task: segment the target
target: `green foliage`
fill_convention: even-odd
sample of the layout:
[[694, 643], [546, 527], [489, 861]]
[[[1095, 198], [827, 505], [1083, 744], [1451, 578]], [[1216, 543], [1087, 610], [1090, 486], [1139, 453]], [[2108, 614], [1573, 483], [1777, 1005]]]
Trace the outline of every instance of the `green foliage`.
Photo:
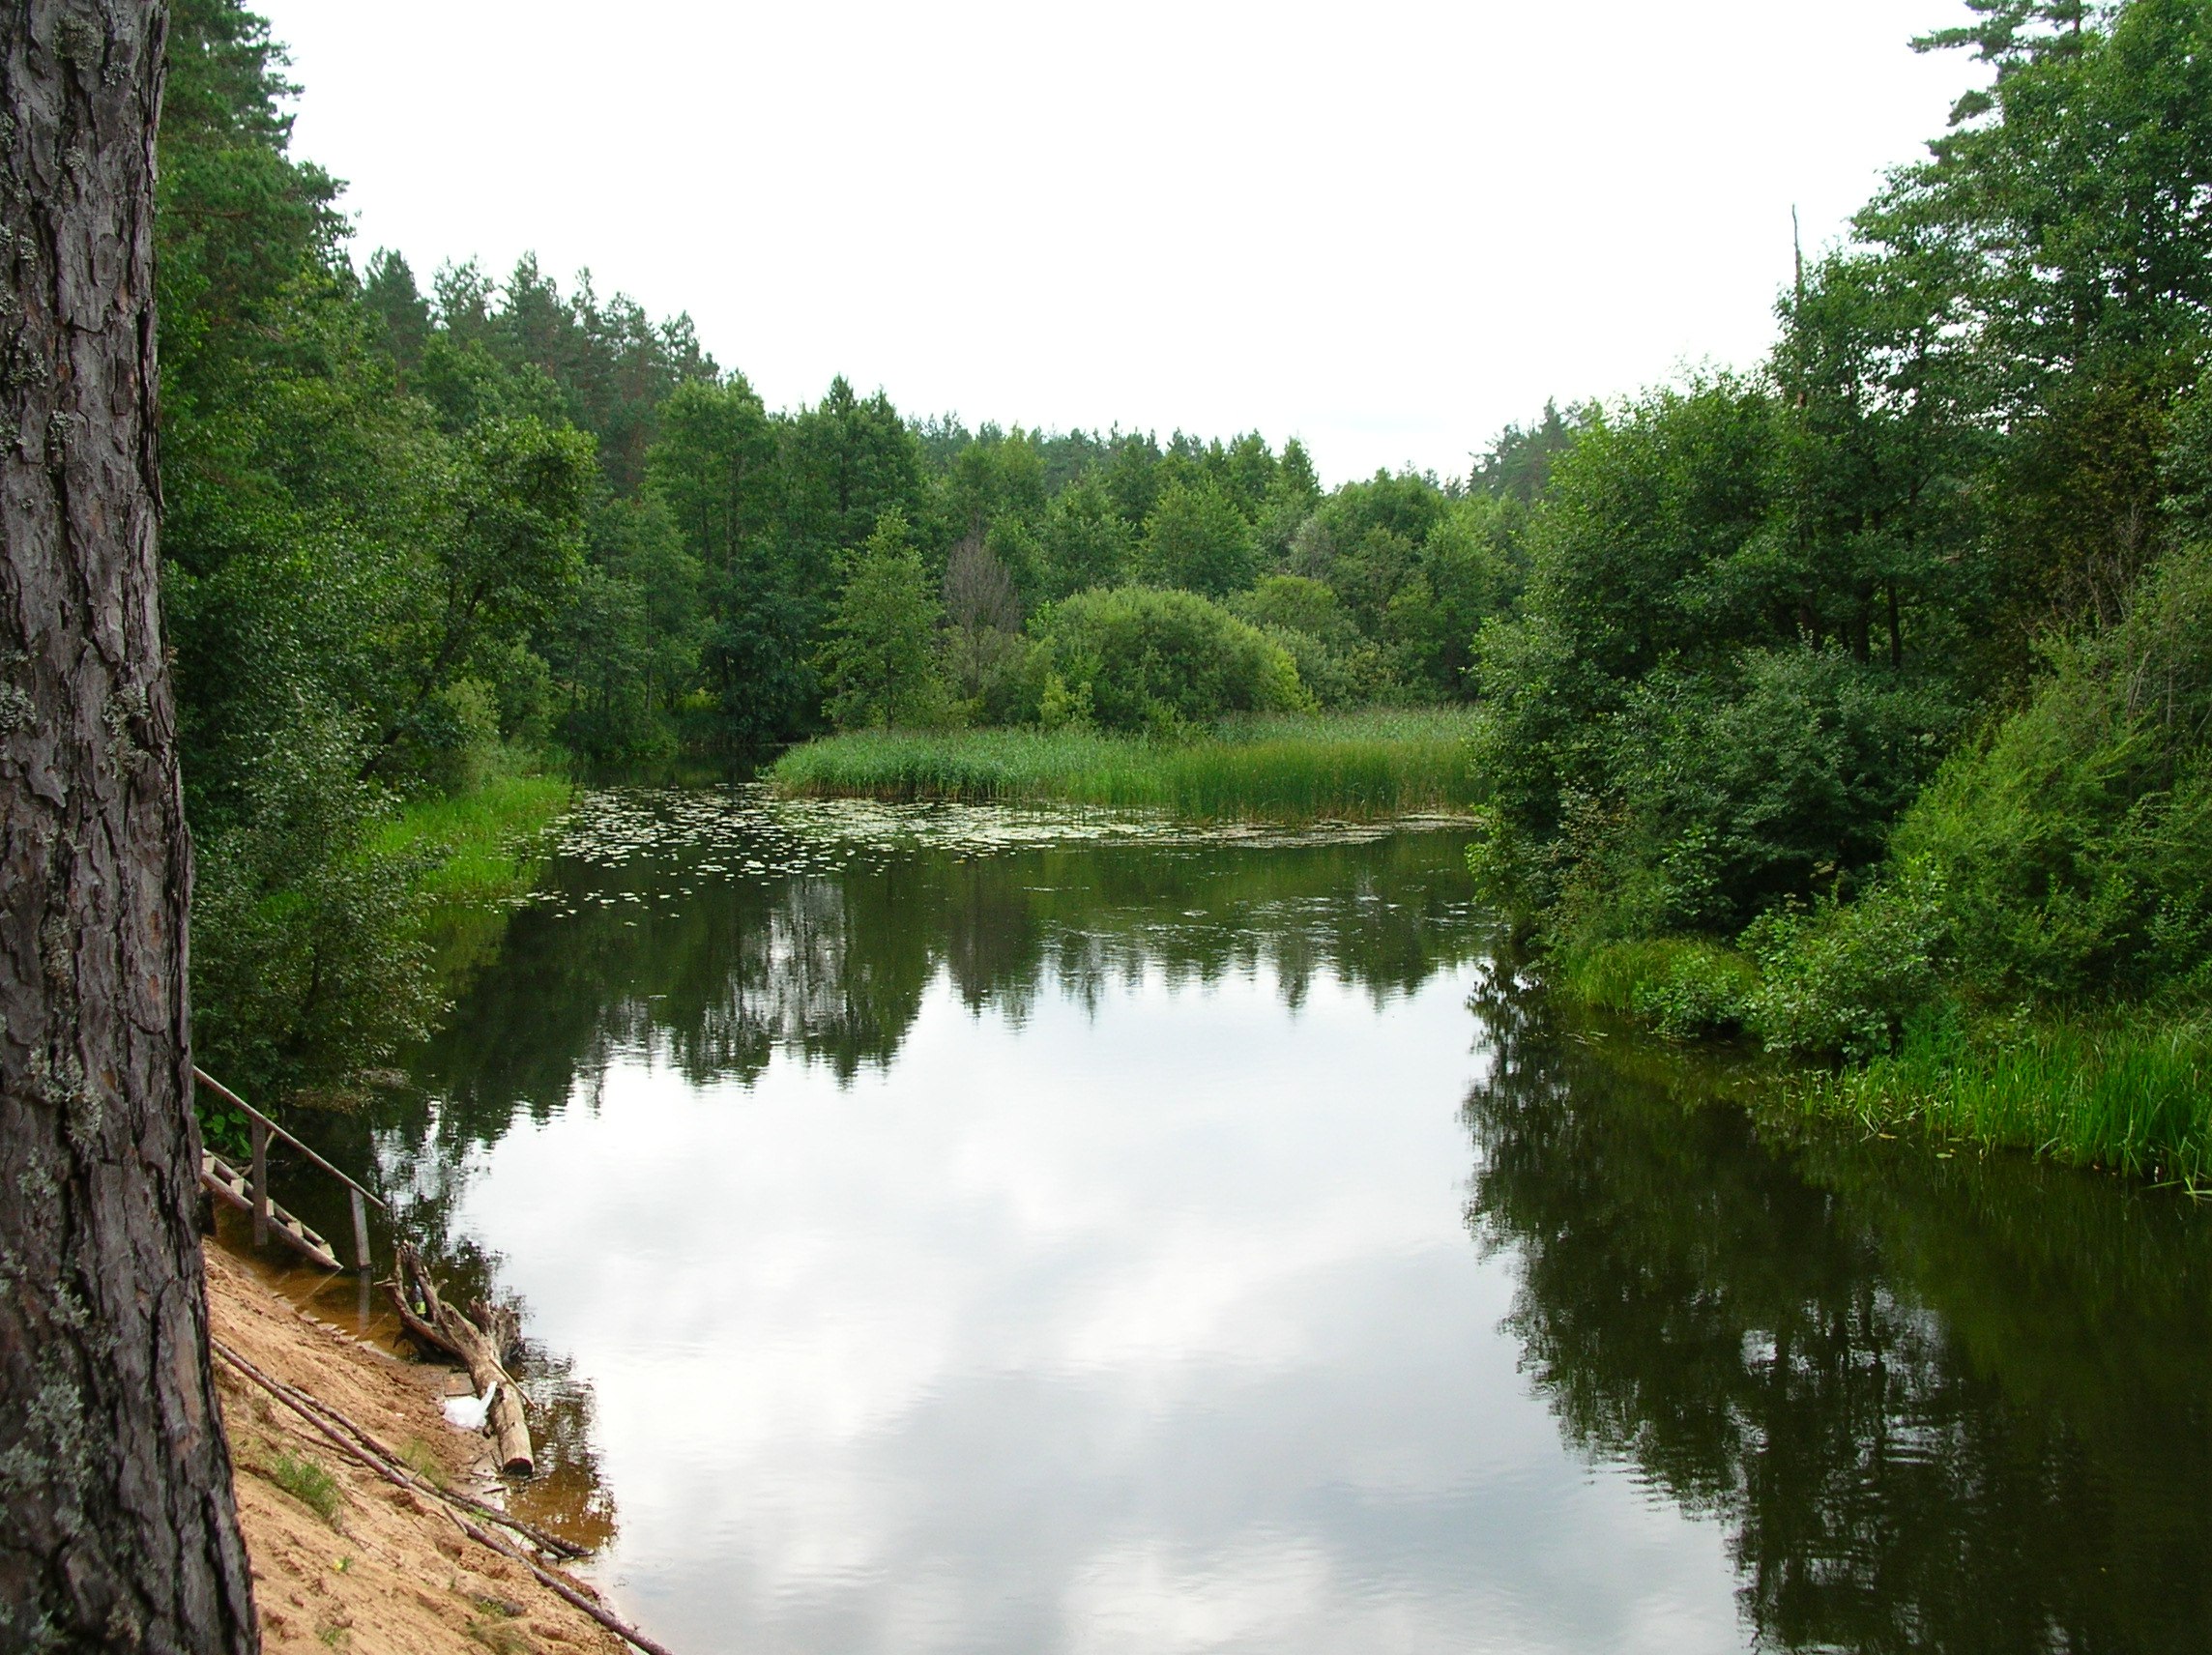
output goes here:
[[1761, 982], [1751, 997], [1746, 1020], [1771, 1050], [1862, 1060], [1888, 1050], [1907, 1024], [1942, 1002], [1944, 971], [1951, 950], [1941, 874], [1924, 863], [1903, 866], [1855, 903], [1771, 910], [1746, 929], [1740, 944], [1761, 968]]
[[381, 805], [375, 789], [360, 778], [362, 751], [333, 709], [316, 717], [303, 712], [246, 765], [238, 800], [222, 828], [202, 835], [193, 919], [194, 1046], [200, 1064], [250, 1098], [273, 1100], [295, 1090], [334, 1091], [358, 1068], [389, 1060], [402, 1043], [422, 1036], [438, 1002], [419, 936], [421, 905], [412, 881], [420, 866], [409, 859], [375, 855], [364, 842], [365, 827]]
[[1091, 715], [1103, 730], [1173, 736], [1236, 712], [1295, 711], [1311, 706], [1289, 653], [1258, 629], [1203, 596], [1186, 592], [1135, 587], [1079, 595], [1041, 613], [1035, 625], [1042, 668], [1088, 701]]
[[1041, 595], [1051, 601], [1081, 592], [1122, 583], [1134, 555], [1135, 537], [1129, 523], [1117, 512], [1104, 487], [1089, 476], [1054, 498], [1039, 530]]
[[1620, 804], [1620, 831], [1598, 851], [1596, 865], [1579, 871], [1653, 927], [1731, 931], [1783, 898], [1837, 886], [1876, 860], [1883, 852], [1886, 828], [1934, 770], [1952, 713], [1929, 688], [1884, 667], [1861, 665], [1840, 652], [1785, 649], [1746, 651], [1727, 674], [1696, 675], [1660, 670], [1638, 684], [1611, 728], [1604, 774]]
[[1955, 757], [1897, 832], [1897, 854], [1939, 871], [1964, 989], [1994, 1003], [2024, 997], [2059, 1004], [2110, 996], [2147, 996], [2184, 985], [2204, 986], [2212, 955], [2212, 546], [2173, 554], [2152, 573], [2126, 623], [2094, 639], [2054, 650], [2052, 676], [2023, 710]]
[[937, 629], [943, 618], [942, 606], [932, 592], [919, 556], [910, 543], [905, 516], [893, 508], [885, 511], [854, 563], [835, 611], [822, 660], [830, 714], [840, 729], [925, 726], [944, 719], [947, 701], [937, 656]]
[[1362, 649], [1362, 640], [1330, 587], [1320, 581], [1298, 575], [1277, 574], [1265, 577], [1249, 592], [1238, 595], [1231, 605], [1236, 613], [1256, 624], [1292, 656], [1301, 683], [1323, 709], [1343, 709], [1362, 699], [1362, 667], [1370, 662], [1374, 652]]
[[777, 791], [792, 796], [941, 798], [986, 802], [1058, 801], [1116, 808], [1158, 808], [1195, 820], [1375, 819], [1420, 811], [1460, 811], [1482, 797], [1482, 780], [1470, 757], [1474, 715], [1462, 711], [1273, 717], [1231, 721], [1199, 740], [1167, 741], [1099, 732], [1070, 718], [1057, 729], [976, 730], [940, 733], [863, 733], [818, 740], [786, 752], [770, 772]]
[[[1900, 170], [1856, 220], [1853, 242], [1812, 263], [1781, 305], [1782, 337], [1762, 375], [1706, 381], [1506, 434], [1475, 474], [1498, 509], [1528, 504], [1527, 532], [1500, 542], [1528, 570], [1517, 612], [1492, 609], [1475, 646], [1475, 680], [1492, 711], [1483, 756], [1498, 785], [1472, 862], [1487, 891], [1560, 955], [1570, 984], [1672, 1030], [1741, 1022], [1774, 1049], [1850, 1064], [1813, 1090], [1817, 1104], [2141, 1170], [2201, 1165], [2196, 1017], [2212, 983], [2212, 400], [2200, 374], [2212, 307], [2212, 257], [2182, 202], [2212, 189], [2212, 15], [2196, 0], [2130, 0], [2110, 6], [1971, 0], [1972, 21], [1918, 44], [1970, 49], [1998, 71], [1919, 164]], [[1391, 603], [1417, 615], [1421, 586], [1408, 577]]]
[[1164, 488], [1146, 523], [1139, 567], [1151, 584], [1220, 597], [1248, 586], [1256, 570], [1256, 549], [1250, 525], [1229, 494], [1208, 477], [1190, 481], [1174, 480]]

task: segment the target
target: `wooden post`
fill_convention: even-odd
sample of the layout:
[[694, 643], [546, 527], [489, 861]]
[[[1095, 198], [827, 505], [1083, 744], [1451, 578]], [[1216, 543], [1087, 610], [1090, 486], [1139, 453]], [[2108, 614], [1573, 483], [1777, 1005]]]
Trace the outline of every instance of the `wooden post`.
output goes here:
[[268, 1127], [258, 1120], [250, 1122], [252, 1158], [251, 1188], [253, 1230], [253, 1244], [258, 1249], [265, 1247], [269, 1239], [270, 1207], [267, 1167]]
[[364, 1196], [360, 1189], [348, 1186], [358, 1268], [364, 1276], [371, 1270], [371, 1263]]

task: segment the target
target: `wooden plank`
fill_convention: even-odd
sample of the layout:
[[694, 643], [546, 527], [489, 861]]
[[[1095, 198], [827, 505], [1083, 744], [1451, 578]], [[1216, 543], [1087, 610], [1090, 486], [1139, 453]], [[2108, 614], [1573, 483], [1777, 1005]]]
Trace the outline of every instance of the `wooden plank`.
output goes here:
[[257, 1251], [266, 1246], [269, 1236], [269, 1214], [270, 1201], [267, 1177], [267, 1150], [269, 1128], [264, 1121], [257, 1119], [250, 1121], [252, 1169], [250, 1184], [253, 1225], [253, 1244]]
[[356, 1187], [349, 1191], [358, 1269], [365, 1275], [371, 1268], [371, 1262], [364, 1202], [361, 1191]]

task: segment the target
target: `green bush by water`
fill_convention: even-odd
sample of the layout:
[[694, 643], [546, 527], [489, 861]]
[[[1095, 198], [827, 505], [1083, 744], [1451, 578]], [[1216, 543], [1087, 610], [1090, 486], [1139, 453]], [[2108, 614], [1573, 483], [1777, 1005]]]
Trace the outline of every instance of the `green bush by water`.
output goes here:
[[1255, 718], [1186, 742], [1071, 730], [1008, 729], [955, 732], [856, 732], [805, 744], [783, 755], [770, 774], [773, 786], [787, 796], [960, 800], [971, 802], [1062, 802], [1109, 808], [1159, 808], [1197, 820], [1373, 820], [1399, 814], [1465, 809], [1484, 794], [1470, 741], [1479, 718], [1472, 711], [1441, 710]]

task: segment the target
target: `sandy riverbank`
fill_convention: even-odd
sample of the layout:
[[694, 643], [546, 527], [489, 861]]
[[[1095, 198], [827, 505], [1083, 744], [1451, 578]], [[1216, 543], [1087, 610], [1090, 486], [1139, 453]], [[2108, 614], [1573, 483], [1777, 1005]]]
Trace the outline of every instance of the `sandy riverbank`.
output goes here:
[[[223, 1362], [216, 1366], [266, 1650], [277, 1655], [336, 1650], [383, 1655], [525, 1655], [531, 1651], [626, 1651], [625, 1644], [510, 1561], [466, 1537], [439, 1505], [394, 1486], [341, 1453], [298, 1416]], [[205, 1248], [214, 1335], [270, 1376], [310, 1393], [415, 1462], [464, 1487], [483, 1460], [482, 1438], [453, 1430], [443, 1417], [441, 1370], [407, 1363], [305, 1316], [220, 1245]]]

